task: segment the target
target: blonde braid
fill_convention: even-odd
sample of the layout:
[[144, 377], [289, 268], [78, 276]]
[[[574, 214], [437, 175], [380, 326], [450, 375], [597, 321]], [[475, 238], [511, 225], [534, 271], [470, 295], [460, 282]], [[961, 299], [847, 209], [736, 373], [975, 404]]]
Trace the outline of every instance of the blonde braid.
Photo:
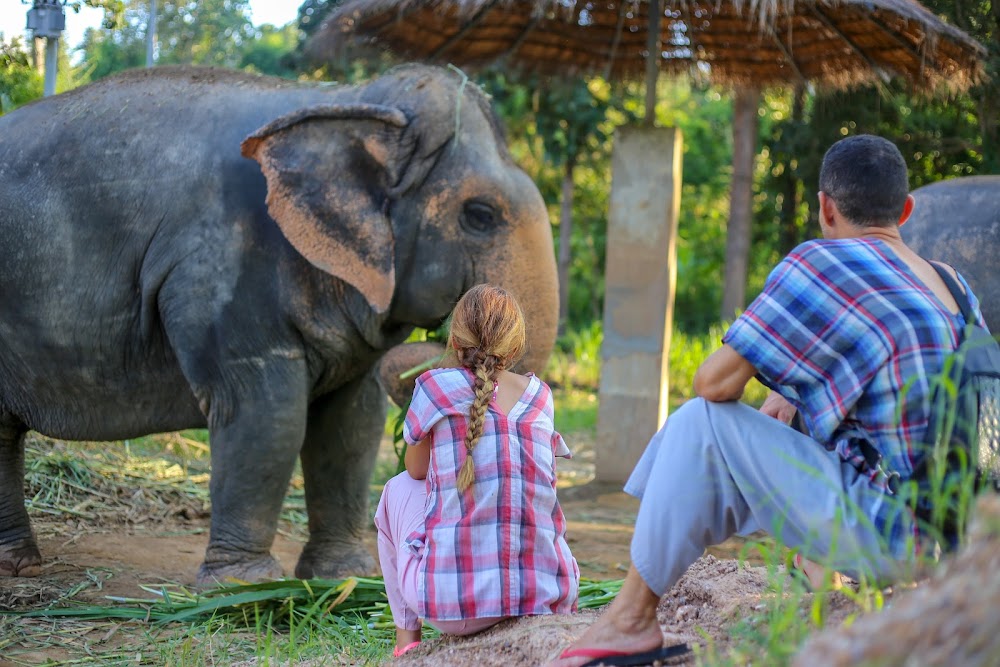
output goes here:
[[475, 477], [472, 453], [482, 434], [488, 405], [494, 390], [494, 383], [501, 366], [495, 356], [476, 354], [473, 370], [475, 377], [475, 398], [470, 408], [469, 416], [465, 441], [466, 457], [456, 479], [456, 486], [461, 493], [472, 487]]
[[473, 372], [475, 396], [469, 412], [465, 441], [466, 455], [456, 478], [456, 488], [463, 493], [473, 485], [475, 474], [472, 451], [482, 436], [490, 398], [495, 389], [499, 373], [516, 362], [523, 355], [526, 340], [523, 314], [513, 296], [500, 287], [481, 284], [473, 287], [460, 298], [453, 311], [448, 343], [448, 347], [454, 350], [460, 365]]

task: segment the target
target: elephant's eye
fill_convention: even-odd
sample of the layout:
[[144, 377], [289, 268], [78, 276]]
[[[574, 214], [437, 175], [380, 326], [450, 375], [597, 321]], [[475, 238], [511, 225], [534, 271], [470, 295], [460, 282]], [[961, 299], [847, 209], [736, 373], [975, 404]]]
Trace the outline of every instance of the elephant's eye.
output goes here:
[[497, 225], [499, 216], [495, 208], [487, 203], [480, 201], [471, 201], [464, 204], [460, 219], [462, 226], [471, 231], [478, 232], [486, 232], [494, 230]]

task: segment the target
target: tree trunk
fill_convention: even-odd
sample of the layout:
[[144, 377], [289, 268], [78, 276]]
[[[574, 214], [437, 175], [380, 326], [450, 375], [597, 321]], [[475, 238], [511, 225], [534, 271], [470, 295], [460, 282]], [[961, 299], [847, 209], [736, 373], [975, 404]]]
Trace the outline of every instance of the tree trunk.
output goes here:
[[[802, 226], [796, 218], [800, 201], [799, 194], [800, 179], [796, 175], [792, 165], [795, 157], [791, 155], [787, 157], [782, 179], [784, 184], [783, 200], [780, 215], [780, 222], [779, 251], [782, 256], [786, 255], [802, 241]], [[797, 84], [793, 92], [793, 102], [791, 119], [794, 127], [799, 128], [803, 117], [805, 90], [803, 84]]]
[[45, 73], [45, 38], [33, 36], [31, 40], [31, 56], [33, 66], [40, 77], [44, 77]]
[[559, 291], [559, 314], [558, 335], [564, 334], [568, 318], [569, 294], [569, 271], [572, 257], [571, 248], [572, 229], [573, 225], [572, 214], [574, 194], [573, 174], [575, 169], [576, 157], [571, 155], [566, 160], [562, 182], [559, 230], [559, 250], [557, 268]]
[[146, 56], [145, 65], [148, 69], [155, 65], [155, 51], [157, 39], [157, 0], [149, 0], [149, 12], [147, 21], [145, 38], [146, 50]]
[[647, 29], [647, 41], [646, 46], [648, 54], [645, 63], [645, 112], [643, 120], [643, 124], [648, 127], [653, 127], [655, 123], [655, 111], [657, 87], [660, 66], [658, 55], [661, 50], [660, 44], [662, 9], [660, 0], [648, 0], [648, 7], [649, 15]]
[[733, 174], [732, 178], [730, 215], [728, 224], [722, 302], [720, 316], [723, 321], [730, 321], [736, 312], [746, 306], [745, 297], [751, 236], [753, 168], [758, 131], [758, 111], [760, 91], [754, 88], [738, 88], [734, 98], [733, 129]]

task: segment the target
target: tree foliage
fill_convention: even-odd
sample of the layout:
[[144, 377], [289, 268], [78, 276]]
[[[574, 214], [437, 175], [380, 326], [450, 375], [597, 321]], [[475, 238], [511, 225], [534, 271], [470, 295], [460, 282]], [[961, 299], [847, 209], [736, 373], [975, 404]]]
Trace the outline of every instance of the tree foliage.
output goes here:
[[9, 41], [0, 41], [0, 115], [8, 112], [21, 105], [41, 96], [43, 91], [43, 79], [32, 65], [30, 55], [25, 49], [20, 37], [15, 37]]
[[118, 26], [123, 18], [125, 10], [125, 0], [75, 0], [66, 4], [74, 11], [79, 12], [82, 6], [87, 6], [103, 10], [104, 16], [102, 26], [108, 29], [112, 29]]
[[[289, 70], [281, 65], [283, 53], [291, 50], [294, 40], [281, 29], [267, 28], [259, 31], [254, 28], [250, 19], [249, 0], [208, 0], [168, 1], [160, 0], [157, 9], [157, 64], [189, 64], [237, 67], [251, 66], [258, 71], [277, 74], [288, 74]], [[83, 65], [90, 79], [95, 80], [115, 72], [145, 64], [146, 32], [149, 19], [149, 0], [125, 0], [120, 20], [111, 28], [88, 29], [81, 47]]]
[[[1000, 172], [1000, 118], [994, 105], [1000, 97], [1000, 3], [987, 0], [923, 0], [926, 5], [980, 41], [986, 49], [984, 80], [965, 94], [920, 94], [899, 79], [879, 87], [866, 86], [839, 92], [816, 91], [803, 96], [800, 114], [793, 113], [794, 95], [785, 90], [771, 93], [765, 109], [772, 118], [767, 131], [763, 134], [755, 225], [754, 252], [760, 263], [779, 257], [799, 242], [818, 235], [816, 188], [820, 164], [826, 148], [842, 137], [862, 133], [883, 135], [897, 144], [907, 162], [912, 189], [944, 178]], [[763, 275], [751, 276], [751, 283], [756, 290], [763, 285]], [[773, 251], [766, 257], [762, 254], [767, 248]]]

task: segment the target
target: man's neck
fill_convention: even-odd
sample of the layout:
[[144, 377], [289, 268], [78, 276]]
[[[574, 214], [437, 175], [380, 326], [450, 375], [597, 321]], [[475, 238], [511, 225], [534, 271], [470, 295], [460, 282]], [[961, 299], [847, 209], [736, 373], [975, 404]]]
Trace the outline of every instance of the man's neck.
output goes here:
[[898, 227], [864, 227], [859, 229], [858, 233], [853, 237], [858, 238], [881, 240], [889, 243], [893, 245], [905, 245], [900, 234]]

